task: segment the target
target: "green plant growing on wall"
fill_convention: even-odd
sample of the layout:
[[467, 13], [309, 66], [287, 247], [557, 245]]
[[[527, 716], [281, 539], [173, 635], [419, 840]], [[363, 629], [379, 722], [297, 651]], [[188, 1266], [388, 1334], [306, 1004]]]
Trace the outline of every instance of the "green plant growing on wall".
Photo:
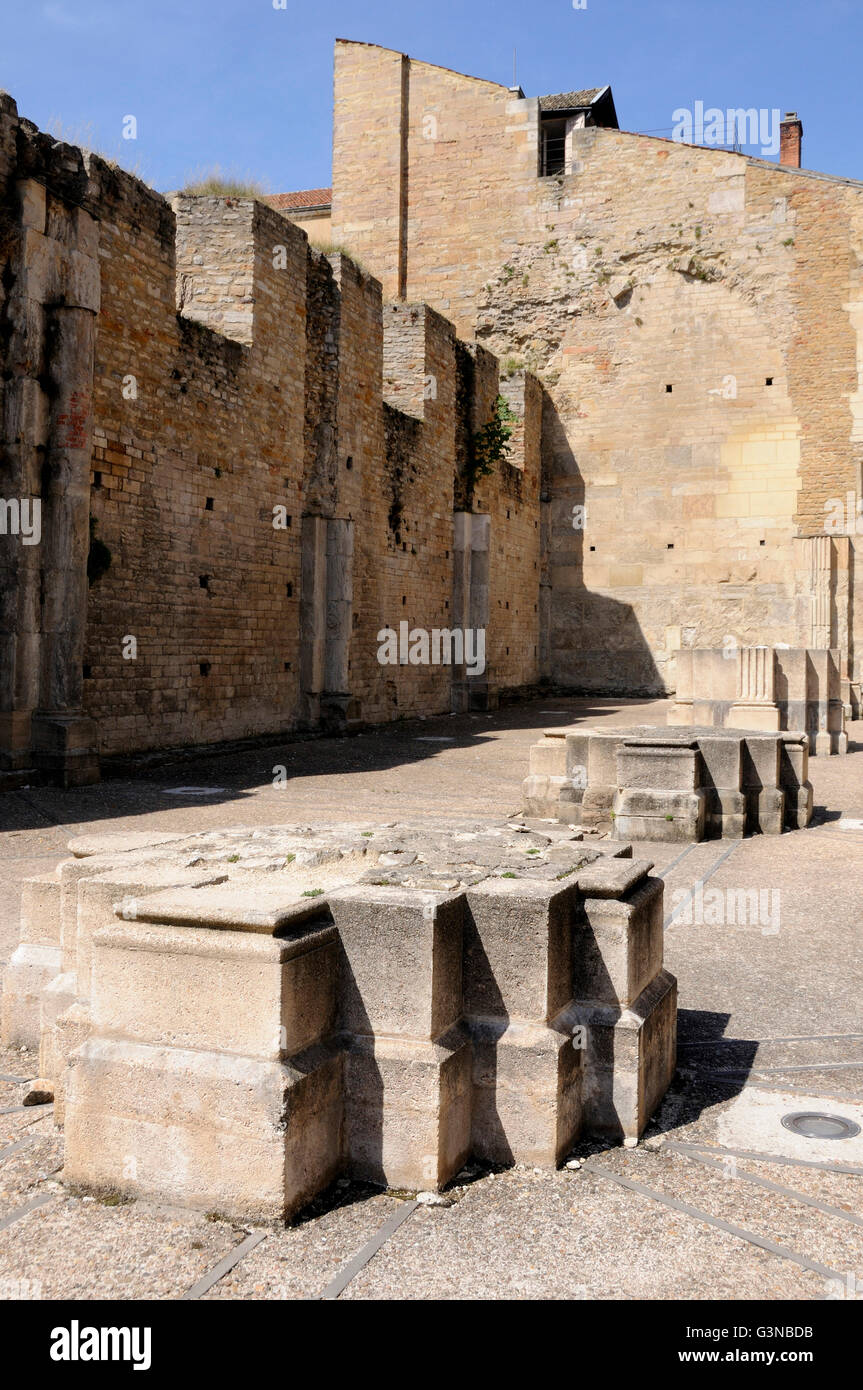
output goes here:
[[110, 550], [104, 542], [96, 536], [97, 520], [91, 515], [89, 519], [89, 529], [90, 543], [87, 564], [88, 585], [92, 586], [109, 570], [112, 560], [112, 555]]
[[480, 477], [488, 476], [494, 472], [495, 467], [509, 456], [509, 444], [513, 431], [513, 425], [519, 420], [503, 396], [498, 394], [491, 419], [474, 435], [472, 455], [472, 461], [467, 471], [467, 482], [470, 490]]
[[525, 370], [525, 364], [523, 360], [514, 356], [510, 356], [505, 359], [502, 365], [501, 370], [503, 376], [508, 377]]

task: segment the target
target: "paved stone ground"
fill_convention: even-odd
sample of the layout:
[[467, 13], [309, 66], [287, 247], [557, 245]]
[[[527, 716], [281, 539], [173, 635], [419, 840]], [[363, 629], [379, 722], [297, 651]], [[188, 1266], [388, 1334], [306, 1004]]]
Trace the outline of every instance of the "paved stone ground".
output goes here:
[[[680, 1057], [678, 1075], [657, 1119], [637, 1150], [575, 1149], [583, 1166], [550, 1174], [528, 1169], [466, 1173], [450, 1194], [450, 1205], [415, 1208], [339, 1296], [343, 1299], [708, 1299], [816, 1299], [863, 1291], [863, 1138], [821, 1143], [797, 1139], [780, 1126], [782, 1114], [816, 1107], [863, 1121], [863, 725], [848, 757], [810, 763], [818, 813], [813, 828], [789, 835], [689, 847], [642, 846], [666, 878], [668, 926], [665, 959], [680, 981]], [[664, 721], [664, 703], [563, 700], [551, 698], [501, 711], [414, 722], [362, 737], [305, 742], [154, 766], [137, 777], [69, 793], [39, 787], [0, 797], [0, 955], [4, 965], [15, 944], [21, 880], [60, 861], [73, 834], [144, 829], [178, 830], [335, 820], [497, 819], [518, 811], [530, 746], [543, 727], [599, 718], [621, 724]], [[179, 1298], [246, 1238], [247, 1229], [137, 1202], [113, 1206], [67, 1193], [58, 1181], [63, 1139], [44, 1110], [0, 1114], [0, 1222], [36, 1197], [45, 1202], [0, 1232], [0, 1296], [18, 1296], [33, 1280], [44, 1298]], [[202, 1297], [287, 1299], [317, 1297], [394, 1213], [405, 1212], [404, 1197], [345, 1183], [330, 1191], [298, 1225], [267, 1236]], [[700, 883], [708, 890], [778, 890], [763, 921], [686, 925], [686, 897]], [[24, 1078], [35, 1074], [32, 1055], [0, 1052], [0, 1073]], [[0, 1111], [21, 1103], [22, 1088], [7, 1079], [0, 1082]], [[779, 1158], [855, 1168], [857, 1174], [779, 1162]], [[769, 1160], [734, 1157], [728, 1150], [771, 1154]], [[279, 765], [289, 774], [283, 789], [271, 782]], [[219, 789], [204, 795], [170, 793], [189, 787]]]

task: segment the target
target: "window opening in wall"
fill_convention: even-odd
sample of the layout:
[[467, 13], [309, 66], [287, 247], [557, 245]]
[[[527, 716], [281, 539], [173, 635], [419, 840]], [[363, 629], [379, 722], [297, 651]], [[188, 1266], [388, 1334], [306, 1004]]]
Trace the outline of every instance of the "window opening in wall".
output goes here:
[[560, 118], [543, 120], [541, 124], [540, 147], [540, 169], [542, 177], [565, 173], [566, 120]]

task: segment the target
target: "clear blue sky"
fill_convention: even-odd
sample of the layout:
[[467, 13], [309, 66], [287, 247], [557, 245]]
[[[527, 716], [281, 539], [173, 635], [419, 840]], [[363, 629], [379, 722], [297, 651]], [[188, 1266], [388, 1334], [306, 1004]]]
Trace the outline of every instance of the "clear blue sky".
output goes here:
[[[196, 171], [214, 166], [258, 179], [272, 192], [327, 185], [331, 168], [332, 48], [336, 36], [379, 43], [423, 60], [510, 85], [516, 48], [519, 80], [528, 96], [611, 83], [622, 128], [671, 134], [673, 111], [701, 100], [708, 106], [797, 109], [804, 120], [804, 164], [812, 169], [863, 179], [860, 92], [863, 51], [863, 0], [587, 0], [587, 9], [575, 10], [570, 0], [287, 0], [286, 9], [274, 9], [273, 0], [0, 0], [0, 85], [15, 96], [20, 112], [44, 128], [59, 119], [66, 137], [85, 140], [133, 167], [161, 190], [177, 188]], [[138, 141], [121, 140], [122, 119], [131, 114], [138, 119]]]

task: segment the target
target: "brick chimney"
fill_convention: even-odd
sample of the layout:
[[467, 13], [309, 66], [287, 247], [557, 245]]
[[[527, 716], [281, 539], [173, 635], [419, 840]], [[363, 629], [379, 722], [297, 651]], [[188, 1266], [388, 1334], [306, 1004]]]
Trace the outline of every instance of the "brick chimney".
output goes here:
[[780, 125], [780, 143], [779, 164], [787, 167], [801, 168], [803, 125], [796, 112], [788, 112]]

